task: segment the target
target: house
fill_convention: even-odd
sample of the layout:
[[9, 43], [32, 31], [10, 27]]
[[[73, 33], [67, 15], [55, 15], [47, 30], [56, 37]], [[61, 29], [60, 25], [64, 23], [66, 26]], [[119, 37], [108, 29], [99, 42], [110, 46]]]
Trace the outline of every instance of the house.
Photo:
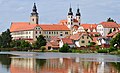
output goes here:
[[68, 46], [72, 48], [73, 47], [75, 47], [75, 45], [73, 41], [69, 38], [62, 38], [61, 40], [60, 38], [59, 45], [60, 49], [64, 44], [68, 44]]
[[58, 50], [59, 48], [59, 44], [60, 38], [59, 38], [56, 36], [52, 36], [50, 39], [50, 41], [47, 41], [46, 48], [46, 50]]
[[84, 31], [89, 32], [97, 32], [96, 28], [97, 26], [97, 24], [81, 24], [79, 28], [78, 27], [78, 32], [86, 32]]
[[116, 31], [115, 31], [107, 35], [107, 37], [112, 38], [116, 37], [117, 34], [120, 33], [120, 30]]
[[97, 28], [97, 32], [98, 32], [103, 36], [107, 36], [107, 35], [111, 30], [113, 33], [114, 30], [118, 30], [118, 24], [115, 22], [102, 22], [98, 24]]
[[98, 40], [98, 45], [103, 47], [107, 47], [105, 48], [110, 47], [110, 41], [111, 39], [107, 37], [100, 37], [96, 40]]
[[87, 47], [85, 46], [89, 45], [90, 42], [92, 42], [92, 38], [87, 34], [89, 33], [84, 32], [80, 32], [76, 34], [70, 36], [70, 39], [72, 39], [77, 47], [83, 47], [81, 46]]

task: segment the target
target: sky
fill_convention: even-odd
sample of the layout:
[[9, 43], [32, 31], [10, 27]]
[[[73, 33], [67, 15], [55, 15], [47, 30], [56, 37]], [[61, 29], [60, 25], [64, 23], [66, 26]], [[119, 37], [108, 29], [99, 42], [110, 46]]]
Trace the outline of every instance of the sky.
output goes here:
[[120, 0], [0, 0], [0, 32], [2, 32], [9, 28], [10, 28], [11, 22], [29, 22], [30, 18], [30, 14], [32, 11], [33, 4], [34, 2], [36, 3], [39, 15], [39, 22], [40, 24], [45, 23], [45, 24], [54, 23], [59, 23], [60, 20], [68, 18], [67, 17], [68, 10], [69, 8], [71, 3], [71, 6], [73, 10], [74, 15], [76, 14], [76, 10], [78, 7], [79, 4], [80, 11], [82, 16], [81, 17], [81, 23], [95, 23], [97, 24], [103, 21], [105, 21], [110, 17], [114, 19], [117, 23], [120, 23]]

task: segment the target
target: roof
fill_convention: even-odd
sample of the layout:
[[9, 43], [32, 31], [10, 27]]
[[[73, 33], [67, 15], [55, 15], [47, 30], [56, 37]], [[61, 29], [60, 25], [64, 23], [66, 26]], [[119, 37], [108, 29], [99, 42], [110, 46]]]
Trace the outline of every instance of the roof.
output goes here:
[[120, 24], [118, 24], [119, 29], [120, 28]]
[[73, 19], [73, 22], [78, 22], [78, 20], [77, 19]]
[[60, 30], [65, 31], [69, 31], [69, 28], [68, 27], [64, 25], [54, 24], [29, 24], [29, 22], [13, 22], [12, 24], [11, 22], [10, 32], [20, 31], [31, 30], [35, 28], [36, 26], [40, 26], [42, 29], [46, 31], [46, 30], [53, 31], [58, 30], [56, 31]]
[[79, 27], [80, 26], [74, 25], [73, 28], [77, 30]]
[[37, 24], [30, 25], [29, 22], [13, 22], [12, 24], [11, 22], [10, 32], [19, 31], [27, 30], [31, 30], [35, 28]]
[[87, 33], [85, 32], [80, 32], [76, 34], [70, 36], [70, 39], [75, 40], [79, 40], [82, 35], [87, 35]]
[[63, 24], [61, 25], [67, 24], [67, 20], [60, 20], [60, 24]]
[[118, 28], [118, 24], [115, 22], [101, 22], [100, 24], [105, 28]]
[[97, 25], [98, 24], [81, 24], [81, 26], [85, 29], [96, 29]]
[[41, 24], [39, 25], [43, 30], [48, 31], [46, 30], [53, 31], [60, 30], [65, 31], [69, 31], [70, 30], [67, 26], [63, 25], [55, 24], [49, 25], [51, 24], [47, 25], [49, 24]]
[[66, 44], [70, 45], [74, 43], [73, 42], [71, 39], [67, 38], [62, 38], [63, 43]]
[[120, 33], [120, 29], [119, 31], [115, 31], [107, 35], [107, 37], [113, 37], [115, 34]]

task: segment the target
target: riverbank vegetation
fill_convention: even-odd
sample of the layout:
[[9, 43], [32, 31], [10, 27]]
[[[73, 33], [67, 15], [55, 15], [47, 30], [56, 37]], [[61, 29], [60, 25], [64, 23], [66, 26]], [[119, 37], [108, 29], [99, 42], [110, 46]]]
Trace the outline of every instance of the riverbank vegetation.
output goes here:
[[107, 53], [116, 54], [120, 54], [120, 33], [116, 35], [116, 37], [111, 40], [110, 44], [110, 48], [103, 48], [99, 46], [95, 46], [95, 43], [91, 42], [89, 46], [85, 47], [82, 48], [82, 49], [74, 47], [71, 48], [67, 45], [69, 44], [64, 44], [63, 47], [62, 47], [57, 50], [46, 50], [45, 46], [47, 42], [46, 41], [44, 37], [45, 36], [40, 35], [37, 39], [37, 41], [32, 44], [29, 42], [21, 39], [17, 40], [12, 40], [12, 38], [10, 34], [10, 30], [8, 28], [4, 33], [3, 31], [1, 35], [0, 36], [0, 51], [26, 51], [41, 52], [56, 52], [71, 53]]

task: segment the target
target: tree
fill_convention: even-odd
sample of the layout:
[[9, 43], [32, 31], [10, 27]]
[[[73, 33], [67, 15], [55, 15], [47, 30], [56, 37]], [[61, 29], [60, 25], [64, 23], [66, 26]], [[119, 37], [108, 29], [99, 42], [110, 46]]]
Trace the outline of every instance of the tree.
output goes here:
[[43, 35], [40, 35], [37, 39], [37, 40], [34, 45], [37, 47], [35, 48], [41, 48], [41, 46], [45, 46], [47, 42], [46, 41], [46, 40]]
[[0, 35], [0, 49], [2, 46], [2, 37]]
[[59, 50], [59, 52], [64, 52], [65, 53], [69, 52], [70, 46], [69, 48], [68, 44], [64, 44]]
[[11, 43], [11, 47], [16, 48], [18, 50], [22, 51], [23, 50], [27, 50], [31, 48], [31, 44], [28, 42], [24, 40], [13, 40]]
[[109, 18], [108, 17], [107, 22], [115, 22], [113, 19]]
[[115, 38], [112, 39], [110, 43], [111, 48], [112, 47], [119, 48], [120, 50], [120, 33], [118, 33]]
[[10, 43], [12, 40], [11, 34], [9, 29], [8, 29], [4, 32], [2, 32], [0, 40], [1, 46], [4, 48], [9, 48], [10, 47]]

